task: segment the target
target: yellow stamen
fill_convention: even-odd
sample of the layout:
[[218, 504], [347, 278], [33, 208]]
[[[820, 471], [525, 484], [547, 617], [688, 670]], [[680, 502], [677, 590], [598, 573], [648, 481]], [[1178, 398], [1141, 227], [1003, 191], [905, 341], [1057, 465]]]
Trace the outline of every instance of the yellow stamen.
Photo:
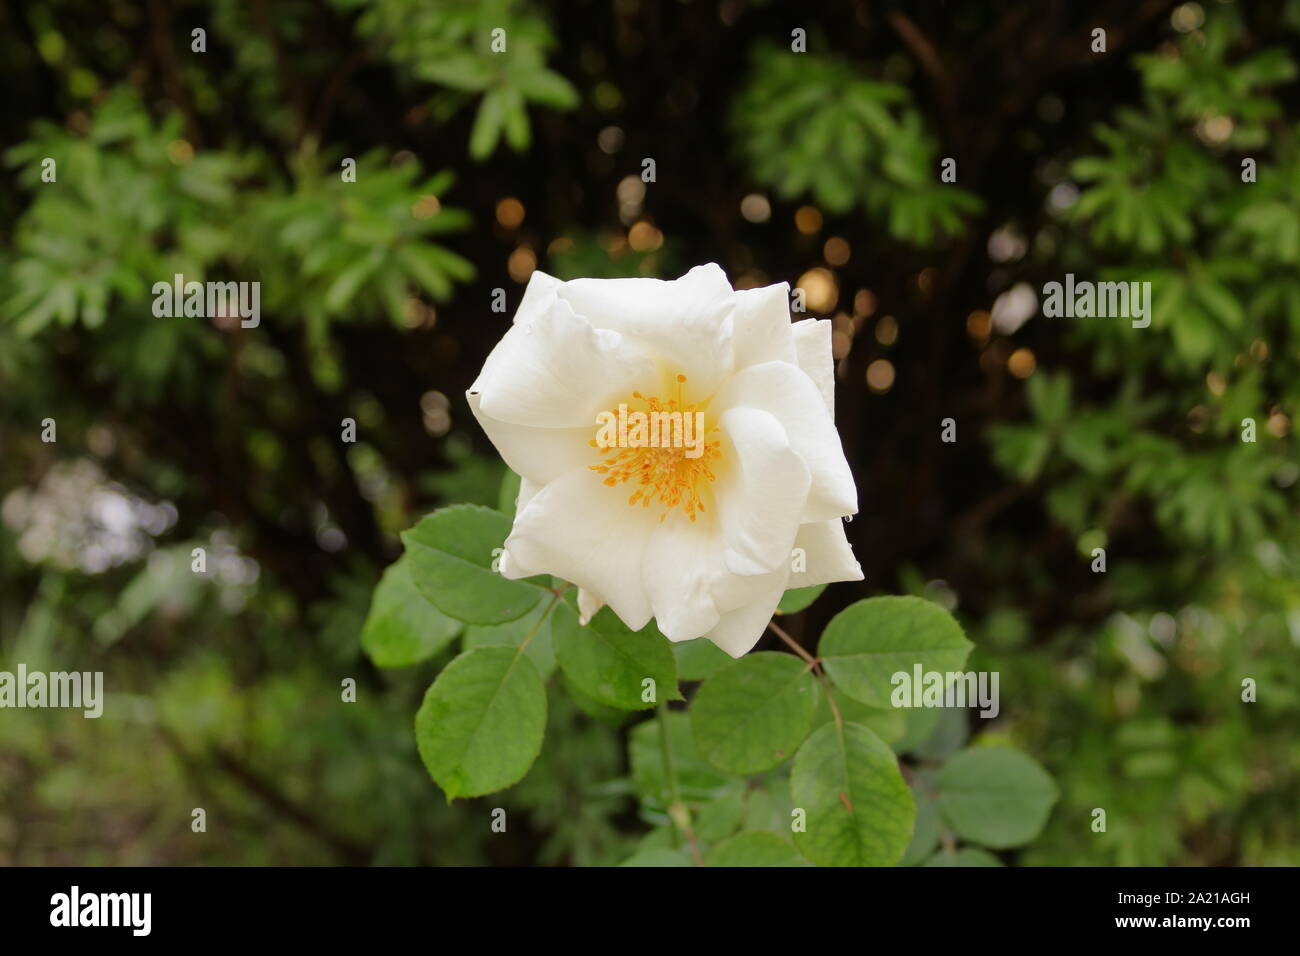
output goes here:
[[[699, 457], [690, 457], [685, 453], [692, 448], [672, 446], [604, 447], [594, 439], [588, 443], [602, 449], [602, 461], [588, 467], [604, 476], [603, 484], [613, 487], [631, 480], [637, 487], [627, 499], [628, 505], [648, 507], [657, 499], [664, 509], [659, 518], [661, 522], [679, 506], [693, 523], [704, 510], [708, 484], [717, 479], [712, 467], [721, 457], [721, 441], [718, 426], [709, 424], [705, 418], [704, 434], [696, 438], [700, 445]], [[694, 403], [686, 403], [682, 389], [688, 378], [678, 373], [675, 378], [678, 396], [665, 402], [654, 396], [647, 397], [636, 391], [626, 406], [633, 411], [643, 411], [649, 416], [656, 412], [679, 413], [682, 419], [706, 411], [709, 399]], [[632, 409], [634, 402], [645, 406]]]

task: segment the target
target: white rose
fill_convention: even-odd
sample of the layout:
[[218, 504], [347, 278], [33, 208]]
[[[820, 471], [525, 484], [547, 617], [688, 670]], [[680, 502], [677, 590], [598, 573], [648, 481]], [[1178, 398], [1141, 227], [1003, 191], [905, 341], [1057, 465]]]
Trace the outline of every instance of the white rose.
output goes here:
[[[634, 631], [653, 618], [672, 642], [706, 637], [735, 658], [749, 651], [760, 638], [785, 589], [863, 578], [840, 519], [857, 511], [856, 489], [833, 422], [833, 368], [830, 321], [790, 321], [787, 283], [737, 292], [718, 265], [709, 263], [674, 281], [636, 278], [559, 280], [535, 271], [510, 329], [491, 353], [467, 397], [477, 419], [508, 465], [522, 477], [515, 521], [499, 567], [511, 579], [547, 573], [575, 583], [584, 623], [605, 603]], [[704, 423], [704, 438], [687, 447], [600, 447], [600, 425], [622, 406], [628, 411], [679, 410]], [[791, 571], [797, 549], [803, 552], [802, 571]]]

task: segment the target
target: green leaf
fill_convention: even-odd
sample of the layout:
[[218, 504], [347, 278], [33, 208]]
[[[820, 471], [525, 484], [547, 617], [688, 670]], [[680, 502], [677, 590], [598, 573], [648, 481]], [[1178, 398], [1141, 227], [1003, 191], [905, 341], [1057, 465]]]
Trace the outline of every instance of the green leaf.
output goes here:
[[915, 753], [920, 759], [937, 762], [946, 760], [965, 745], [969, 736], [968, 710], [962, 708], [923, 708], [933, 710], [939, 715], [933, 730], [926, 739], [915, 747]]
[[961, 670], [971, 646], [950, 614], [934, 602], [911, 596], [890, 596], [872, 598], [857, 602], [835, 616], [824, 631], [819, 644], [819, 654], [829, 675], [846, 694], [870, 706], [891, 707], [892, 675], [902, 671], [911, 678], [916, 664], [926, 671], [947, 672]]
[[481, 647], [464, 652], [448, 665], [429, 688], [415, 719], [417, 748], [430, 774], [450, 799], [477, 796], [498, 791], [522, 779], [540, 752], [546, 721], [546, 698], [544, 686], [532, 662], [517, 650], [504, 647]]
[[687, 849], [683, 848], [674, 849], [659, 847], [651, 847], [639, 851], [618, 865], [624, 867], [687, 867], [692, 866], [693, 862]]
[[435, 299], [444, 300], [450, 296], [452, 289], [451, 281], [445, 270], [443, 261], [435, 254], [430, 254], [433, 247], [407, 244], [398, 248], [397, 257], [409, 275], [415, 279]]
[[1239, 300], [1224, 286], [1208, 278], [1204, 278], [1195, 285], [1196, 296], [1208, 311], [1227, 327], [1234, 329], [1240, 328], [1245, 321], [1245, 312]]
[[531, 132], [523, 96], [517, 91], [511, 90], [505, 107], [504, 124], [507, 143], [515, 152], [521, 152], [527, 149], [531, 141]]
[[486, 94], [480, 104], [471, 132], [469, 150], [471, 157], [481, 161], [491, 154], [497, 143], [506, 119], [509, 98], [507, 89], [494, 89]]
[[791, 794], [795, 807], [806, 811], [806, 828], [793, 834], [796, 846], [805, 857], [820, 866], [868, 866], [895, 865], [902, 857], [912, 833], [915, 811], [911, 793], [899, 772], [895, 756], [875, 734], [860, 725], [848, 723], [841, 727], [833, 723], [821, 727], [803, 744], [795, 758], [791, 776]]
[[437, 510], [401, 535], [411, 561], [411, 576], [417, 588], [443, 612], [458, 620], [474, 624], [497, 624], [517, 619], [531, 610], [548, 591], [542, 579], [509, 580], [491, 568], [510, 529], [510, 518], [490, 509], [469, 504]]
[[1043, 373], [1032, 377], [1027, 384], [1027, 394], [1029, 402], [1038, 420], [1043, 424], [1050, 427], [1056, 426], [1065, 421], [1069, 413], [1071, 402], [1071, 381], [1068, 375]]
[[[893, 745], [905, 735], [907, 710], [900, 708], [877, 708], [862, 704], [849, 697], [837, 688], [832, 687], [832, 694], [843, 721], [860, 724], [868, 728], [897, 752], [901, 752]], [[819, 694], [813, 726], [817, 728], [834, 719], [834, 714], [829, 705], [824, 694]]]
[[1189, 308], [1182, 311], [1175, 319], [1172, 325], [1172, 334], [1175, 347], [1180, 356], [1190, 365], [1198, 365], [1208, 359], [1214, 352], [1216, 341], [1216, 333], [1211, 319], [1198, 309]]
[[567, 80], [555, 72], [545, 69], [539, 69], [529, 75], [527, 84], [522, 89], [523, 94], [529, 99], [555, 109], [570, 109], [578, 104], [578, 94]]
[[1106, 443], [1105, 422], [1094, 416], [1078, 418], [1061, 433], [1060, 445], [1063, 453], [1086, 470], [1094, 474], [1101, 474], [1106, 471], [1109, 460], [1109, 456]]
[[745, 797], [745, 814], [741, 827], [748, 830], [768, 830], [783, 835], [791, 832], [791, 823], [794, 818], [787, 778], [774, 774], [769, 774], [746, 782]]
[[360, 638], [362, 648], [377, 667], [406, 667], [429, 658], [446, 646], [460, 632], [461, 624], [438, 610], [416, 588], [411, 578], [409, 557], [404, 556], [386, 569], [374, 592]]
[[903, 754], [912, 752], [922, 745], [934, 735], [943, 713], [943, 709], [937, 708], [896, 708], [895, 710], [903, 715], [903, 734], [890, 742], [896, 753]]
[[694, 743], [688, 716], [680, 712], [670, 712], [653, 719], [645, 720], [634, 727], [629, 734], [628, 754], [634, 788], [644, 808], [663, 814], [672, 800], [672, 790], [665, 770], [660, 732], [666, 720], [673, 768], [682, 801], [697, 802], [716, 799], [734, 786], [736, 779], [715, 769], [701, 758]]
[[715, 845], [705, 857], [704, 862], [706, 866], [717, 867], [789, 867], [806, 866], [805, 862], [789, 841], [769, 831], [747, 831], [735, 835]]
[[[675, 661], [668, 641], [652, 623], [634, 633], [608, 608], [602, 608], [585, 627], [581, 625], [572, 603], [576, 598], [571, 594], [556, 607], [552, 624], [557, 660], [566, 677], [585, 694], [601, 704], [626, 710], [640, 710], [654, 707], [657, 699], [667, 700], [682, 699], [677, 685]], [[654, 680], [654, 699], [643, 700], [643, 680]]]
[[940, 811], [948, 824], [964, 839], [995, 848], [1006, 848], [1026, 844], [1041, 831], [1058, 796], [1057, 786], [1048, 773], [1034, 760], [1022, 752], [1011, 748], [973, 748], [958, 753], [944, 766], [937, 779]]
[[729, 790], [699, 807], [693, 815], [692, 826], [698, 840], [711, 844], [725, 839], [735, 834], [743, 828], [747, 809], [747, 789], [746, 782], [737, 780]]
[[705, 759], [722, 770], [738, 774], [754, 774], [770, 769], [790, 758], [810, 731], [818, 697], [815, 680], [804, 663], [793, 655], [774, 652], [752, 653], [724, 668], [700, 687], [690, 709], [692, 727], [698, 748]]
[[1024, 482], [1030, 482], [1038, 476], [1052, 449], [1052, 435], [1037, 425], [1029, 426], [1003, 424], [991, 426], [987, 433], [993, 447], [994, 458], [999, 466]]
[[781, 614], [792, 614], [803, 610], [812, 604], [826, 588], [824, 584], [810, 587], [791, 589], [786, 591], [781, 598], [776, 611]]
[[922, 788], [913, 790], [913, 796], [916, 807], [915, 825], [912, 836], [901, 862], [906, 866], [921, 865], [930, 855], [941, 839], [942, 825], [936, 801], [925, 796]]
[[619, 708], [611, 707], [600, 702], [591, 697], [573, 683], [565, 673], [561, 672], [561, 685], [573, 703], [586, 715], [601, 722], [614, 726], [619, 726], [629, 718], [631, 712]]
[[376, 269], [379, 263], [373, 256], [357, 260], [340, 272], [325, 294], [325, 308], [335, 314], [347, 307], [361, 286]]
[[672, 643], [672, 649], [676, 662], [679, 679], [685, 681], [697, 681], [706, 679], [733, 662], [733, 658], [707, 639], [700, 638], [695, 640]]
[[466, 650], [483, 646], [502, 646], [517, 647], [531, 634], [525, 653], [532, 661], [543, 681], [547, 680], [555, 669], [555, 659], [551, 629], [550, 601], [543, 601], [522, 617], [516, 620], [497, 625], [472, 625], [465, 628], [463, 646]]

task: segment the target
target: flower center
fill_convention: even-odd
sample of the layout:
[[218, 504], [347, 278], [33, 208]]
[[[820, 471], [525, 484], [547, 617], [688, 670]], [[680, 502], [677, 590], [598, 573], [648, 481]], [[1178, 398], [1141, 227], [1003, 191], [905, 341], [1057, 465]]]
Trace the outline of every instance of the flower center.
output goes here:
[[711, 466], [722, 456], [718, 426], [707, 424], [705, 412], [710, 401], [686, 402], [683, 387], [688, 379], [681, 374], [675, 376], [677, 396], [666, 400], [634, 392], [631, 400], [597, 416], [598, 436], [588, 443], [601, 450], [602, 461], [588, 467], [604, 476], [603, 483], [612, 487], [630, 481], [637, 487], [628, 498], [628, 504], [649, 507], [656, 500], [665, 509], [658, 520], [662, 521], [679, 506], [692, 522], [706, 509], [702, 494], [716, 477]]

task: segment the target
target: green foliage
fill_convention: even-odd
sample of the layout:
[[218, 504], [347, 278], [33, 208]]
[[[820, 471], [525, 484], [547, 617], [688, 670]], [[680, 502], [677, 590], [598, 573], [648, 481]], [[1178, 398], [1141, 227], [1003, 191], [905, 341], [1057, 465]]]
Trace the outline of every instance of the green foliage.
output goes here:
[[490, 793], [515, 783], [526, 773], [540, 751], [546, 720], [546, 690], [532, 663], [520, 650], [493, 646], [466, 651], [444, 669], [430, 687], [415, 719], [416, 741], [426, 767], [450, 799]]
[[696, 695], [691, 708], [691, 723], [697, 744], [704, 758], [720, 769], [737, 774], [753, 774], [774, 768], [793, 754], [810, 730], [817, 701], [817, 686], [806, 665], [790, 654], [752, 653], [713, 674]]
[[633, 790], [638, 798], [643, 819], [661, 828], [651, 834], [666, 837], [675, 845], [682, 842], [671, 822], [670, 812], [677, 806], [704, 805], [716, 800], [727, 801], [737, 793], [734, 783], [724, 774], [712, 767], [700, 757], [694, 745], [687, 714], [675, 712], [662, 712], [662, 719], [642, 722], [634, 727], [628, 737], [628, 759]]
[[947, 672], [961, 670], [971, 646], [954, 620], [937, 605], [916, 597], [881, 597], [859, 602], [844, 610], [831, 621], [821, 639], [819, 650], [828, 674], [850, 696], [864, 704], [879, 708], [889, 707], [893, 687], [891, 676], [900, 672], [911, 674], [913, 667], [919, 665], [923, 671]]
[[874, 218], [885, 221], [892, 237], [925, 246], [963, 231], [962, 216], [981, 210], [979, 198], [953, 184], [939, 183], [936, 147], [904, 86], [866, 79], [852, 62], [830, 55], [792, 52], [763, 44], [755, 49], [750, 74], [733, 108], [733, 119], [746, 160], [756, 181], [774, 188], [781, 197], [791, 199], [807, 194], [832, 213], [846, 213], [859, 204]]
[[679, 679], [687, 681], [699, 681], [711, 676], [724, 667], [729, 665], [733, 660], [728, 654], [706, 639], [696, 640], [674, 644], [672, 649], [674, 653]]
[[[1128, 261], [1103, 272], [1102, 279], [1151, 282], [1151, 328], [1133, 329], [1122, 319], [1073, 320], [1069, 333], [1082, 361], [1113, 382], [1108, 398], [1071, 402], [1069, 375], [1034, 375], [1028, 392], [1033, 424], [1000, 424], [989, 432], [995, 461], [1021, 481], [1051, 481], [1048, 503], [1053, 519], [1076, 534], [1106, 535], [1117, 530], [1126, 511], [1111, 500], [1117, 487], [1125, 498], [1149, 501], [1157, 528], [1173, 542], [1225, 552], [1258, 539], [1280, 523], [1293, 526], [1285, 490], [1294, 486], [1295, 442], [1276, 416], [1300, 402], [1300, 286], [1295, 267], [1300, 258], [1300, 130], [1283, 122], [1270, 90], [1295, 78], [1295, 60], [1280, 47], [1245, 52], [1239, 11], [1223, 7], [1207, 20], [1205, 31], [1134, 59], [1143, 82], [1143, 106], [1118, 109], [1117, 122], [1094, 130], [1105, 153], [1076, 158], [1069, 170], [1088, 187], [1063, 217], [1105, 261], [1121, 250]], [[1257, 182], [1242, 182], [1242, 156], [1257, 162]], [[1257, 439], [1243, 441], [1246, 418], [1256, 423]]]
[[[53, 322], [67, 326], [79, 321], [94, 329], [128, 308], [148, 317], [151, 295], [149, 276], [164, 278], [179, 272], [199, 280], [235, 249], [234, 236], [211, 225], [235, 213], [236, 185], [250, 165], [236, 153], [189, 156], [168, 147], [181, 137], [181, 118], [175, 114], [155, 125], [135, 95], [121, 88], [105, 98], [79, 134], [42, 121], [30, 140], [5, 152], [8, 165], [21, 168], [20, 181], [36, 197], [15, 233], [11, 292], [2, 313], [24, 337], [37, 334]], [[41, 188], [43, 158], [53, 158], [62, 188]]]
[[[629, 785], [653, 829], [624, 865], [800, 865], [803, 858], [820, 865], [888, 865], [925, 860], [938, 838], [940, 809], [957, 836], [999, 848], [1020, 845], [1040, 829], [1056, 793], [1045, 772], [1017, 751], [976, 750], [953, 756], [966, 738], [964, 720], [923, 721], [907, 748], [941, 766], [938, 797], [924, 801], [926, 834], [914, 838], [915, 803], [895, 753], [875, 729], [891, 740], [906, 740], [906, 718], [888, 703], [889, 676], [896, 671], [958, 669], [971, 648], [955, 621], [937, 604], [913, 597], [881, 597], [858, 602], [832, 620], [820, 645], [827, 656], [815, 667], [791, 653], [755, 652], [734, 662], [701, 640], [674, 649], [653, 623], [633, 633], [607, 607], [580, 624], [573, 589], [529, 584], [502, 579], [491, 565], [510, 524], [501, 513], [477, 506], [456, 506], [433, 512], [403, 536], [408, 551], [388, 574], [409, 566], [412, 581], [398, 597], [431, 604], [467, 624], [465, 650], [440, 672], [416, 716], [417, 747], [430, 774], [449, 798], [484, 795], [512, 786], [527, 774], [542, 746], [546, 716], [545, 681], [556, 668], [565, 696], [601, 723], [617, 724], [625, 712], [657, 706], [659, 719], [638, 723], [628, 736]], [[684, 712], [668, 709], [668, 701], [684, 700], [678, 686], [681, 679], [702, 681]], [[983, 759], [1010, 761], [1013, 771], [986, 781]], [[790, 789], [784, 810], [768, 796], [772, 784]], [[488, 627], [478, 624], [485, 616], [504, 619]], [[847, 696], [830, 681], [845, 681]]]
[[405, 558], [389, 566], [374, 592], [370, 610], [362, 630], [360, 640], [363, 648], [377, 667], [403, 667], [412, 665], [435, 655], [455, 638], [462, 628], [460, 624], [437, 610], [418, 590], [411, 579], [411, 561]]
[[782, 614], [793, 614], [806, 609], [825, 591], [825, 584], [811, 587], [791, 589], [785, 592], [778, 605], [778, 612]]
[[712, 849], [704, 861], [706, 866], [715, 867], [786, 867], [807, 865], [792, 845], [786, 840], [768, 831], [747, 831], [739, 833], [720, 842]]
[[548, 602], [540, 601], [533, 609], [518, 619], [495, 625], [469, 625], [464, 628], [463, 646], [466, 651], [475, 647], [501, 645], [517, 647], [528, 641], [525, 651], [544, 680], [548, 679], [556, 667], [552, 627], [555, 617]]
[[[174, 112], [155, 124], [135, 94], [122, 87], [105, 96], [87, 120], [72, 130], [41, 123], [32, 139], [4, 154], [34, 198], [16, 232], [14, 261], [0, 287], [0, 317], [26, 338], [52, 326], [83, 325], [100, 335], [108, 370], [122, 380], [128, 396], [152, 402], [168, 387], [194, 388], [202, 362], [222, 356], [233, 317], [213, 317], [214, 322], [157, 319], [152, 313], [156, 282], [258, 281], [262, 321], [301, 322], [307, 327], [314, 376], [328, 390], [336, 390], [340, 360], [330, 340], [331, 321], [364, 321], [383, 314], [397, 327], [409, 326], [411, 305], [420, 292], [440, 301], [475, 273], [469, 262], [431, 239], [467, 228], [467, 214], [439, 202], [453, 180], [448, 172], [425, 178], [414, 161], [386, 168], [374, 155], [360, 159], [356, 182], [343, 182], [337, 158], [328, 161], [306, 146], [291, 157], [287, 182], [273, 167], [268, 156], [254, 149], [197, 150], [185, 137], [182, 117]], [[248, 371], [265, 377], [282, 360], [259, 341], [242, 357]], [[44, 157], [56, 160], [57, 186], [39, 181]]]
[[478, 506], [463, 505], [441, 510], [428, 516], [403, 536], [416, 586], [442, 612], [458, 620], [473, 624], [499, 624], [520, 618], [541, 600], [547, 589], [542, 579], [510, 580], [503, 577], [493, 568], [510, 527], [510, 521], [498, 512]]
[[795, 845], [814, 863], [827, 866], [874, 866], [895, 864], [902, 858], [913, 829], [915, 810], [910, 791], [900, 775], [895, 756], [886, 745], [867, 728], [851, 723], [842, 726], [828, 724], [812, 735], [798, 751], [791, 774], [791, 792], [794, 803], [807, 811], [806, 829], [794, 832]]
[[[528, 149], [533, 139], [525, 105], [529, 102], [561, 111], [576, 107], [579, 97], [569, 81], [546, 66], [546, 54], [556, 43], [544, 20], [534, 14], [529, 5], [511, 0], [449, 0], [433, 5], [413, 0], [339, 0], [343, 5], [362, 8], [358, 30], [418, 79], [443, 87], [459, 95], [436, 105], [442, 112], [455, 107], [460, 100], [482, 95], [469, 139], [469, 153], [478, 161], [494, 153], [502, 137], [517, 153]], [[506, 48], [493, 50], [494, 40]]]
[[250, 208], [250, 227], [255, 238], [250, 250], [259, 266], [297, 277], [295, 281], [266, 289], [266, 307], [292, 314], [296, 303], [301, 318], [314, 324], [333, 318], [386, 314], [395, 327], [408, 325], [408, 297], [418, 290], [439, 301], [450, 298], [454, 283], [472, 280], [475, 271], [468, 261], [429, 239], [468, 228], [469, 218], [462, 210], [443, 206], [439, 200], [450, 188], [454, 177], [448, 171], [422, 179], [417, 162], [383, 166], [377, 154], [358, 159], [355, 183], [342, 180], [339, 163], [308, 152], [295, 158], [292, 191]]
[[570, 685], [598, 704], [623, 710], [634, 710], [652, 707], [660, 696], [665, 700], [679, 699], [675, 661], [667, 641], [652, 622], [638, 632], [631, 631], [607, 608], [601, 609], [586, 627], [580, 626], [575, 608], [576, 598], [572, 596], [556, 608], [553, 626], [558, 664]]
[[1179, 47], [1178, 55], [1139, 55], [1134, 58], [1149, 90], [1167, 95], [1179, 120], [1194, 121], [1206, 116], [1231, 116], [1238, 120], [1231, 143], [1241, 146], [1256, 146], [1263, 142], [1268, 134], [1264, 121], [1278, 117], [1281, 111], [1278, 103], [1267, 94], [1269, 89], [1296, 77], [1296, 65], [1283, 48], [1274, 47], [1237, 58], [1235, 64], [1227, 62], [1241, 33], [1242, 25], [1236, 11], [1226, 10], [1209, 19], [1203, 32], [1187, 38]]
[[959, 837], [993, 848], [1015, 847], [1029, 842], [1040, 832], [1058, 795], [1056, 785], [1042, 767], [1021, 752], [1004, 748], [984, 747], [963, 751], [948, 761], [936, 779], [939, 811]]

